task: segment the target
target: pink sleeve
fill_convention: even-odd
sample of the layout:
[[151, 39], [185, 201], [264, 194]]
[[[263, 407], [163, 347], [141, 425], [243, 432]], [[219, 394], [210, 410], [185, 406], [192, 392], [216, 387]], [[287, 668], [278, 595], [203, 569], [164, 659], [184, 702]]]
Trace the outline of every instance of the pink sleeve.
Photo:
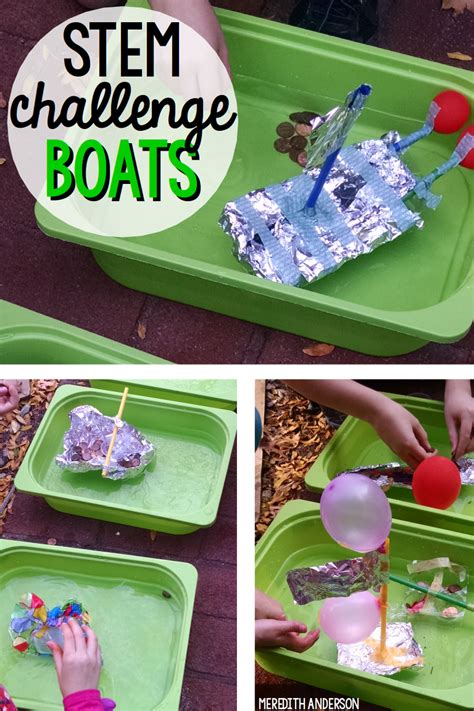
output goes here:
[[104, 707], [102, 703], [100, 692], [97, 690], [87, 690], [74, 693], [63, 698], [64, 707], [64, 711], [103, 711]]

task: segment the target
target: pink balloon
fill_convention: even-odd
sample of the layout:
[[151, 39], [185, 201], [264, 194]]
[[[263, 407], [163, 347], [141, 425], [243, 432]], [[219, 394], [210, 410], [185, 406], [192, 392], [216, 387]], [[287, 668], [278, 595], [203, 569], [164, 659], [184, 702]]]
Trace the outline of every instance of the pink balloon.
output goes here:
[[355, 593], [346, 598], [327, 598], [320, 609], [319, 618], [322, 629], [330, 638], [339, 643], [352, 644], [363, 641], [373, 632], [380, 622], [380, 610], [378, 598], [374, 597], [369, 591]]
[[387, 497], [378, 485], [366, 476], [358, 474], [344, 474], [337, 477], [327, 485], [322, 494], [320, 503], [321, 519], [326, 530], [333, 539], [340, 544], [353, 550], [364, 553], [375, 550], [383, 544], [389, 533], [391, 526], [391, 510]]

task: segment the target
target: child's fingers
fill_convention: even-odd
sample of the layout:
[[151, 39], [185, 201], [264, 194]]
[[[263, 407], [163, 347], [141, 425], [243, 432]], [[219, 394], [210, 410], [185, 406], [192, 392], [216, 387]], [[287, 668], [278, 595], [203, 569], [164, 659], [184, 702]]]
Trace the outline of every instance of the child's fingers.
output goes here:
[[455, 459], [460, 458], [468, 449], [468, 445], [470, 441], [472, 430], [472, 421], [469, 415], [465, 414], [462, 417], [459, 429], [459, 437], [455, 453]]
[[428, 439], [428, 436], [425, 430], [419, 422], [417, 422], [414, 428], [415, 435], [418, 442], [421, 446], [425, 452], [430, 452], [432, 449]]
[[74, 618], [71, 618], [68, 623], [74, 637], [76, 652], [86, 652], [86, 643], [81, 627]]
[[298, 636], [292, 635], [287, 644], [285, 645], [287, 649], [300, 653], [304, 652], [314, 645], [318, 638], [321, 630], [317, 629], [309, 632], [303, 636]]
[[60, 675], [62, 668], [62, 657], [63, 653], [60, 647], [56, 643], [52, 642], [48, 642], [47, 645], [50, 650], [51, 650], [52, 654], [58, 676]]
[[95, 657], [97, 652], [98, 645], [98, 641], [96, 636], [92, 629], [86, 625], [82, 625], [82, 632], [86, 634], [86, 638], [87, 648], [88, 652], [91, 657]]
[[282, 621], [278, 623], [278, 631], [279, 635], [285, 635], [293, 632], [298, 633], [305, 633], [307, 629], [306, 625], [302, 623], [295, 621]]
[[65, 654], [69, 652], [74, 653], [76, 649], [75, 640], [73, 633], [71, 629], [67, 623], [63, 623], [61, 626], [61, 630], [63, 634], [64, 639], [64, 643], [63, 652]]
[[454, 417], [446, 415], [446, 423], [449, 437], [451, 445], [451, 451], [454, 456], [457, 452], [458, 438], [458, 434], [457, 425]]

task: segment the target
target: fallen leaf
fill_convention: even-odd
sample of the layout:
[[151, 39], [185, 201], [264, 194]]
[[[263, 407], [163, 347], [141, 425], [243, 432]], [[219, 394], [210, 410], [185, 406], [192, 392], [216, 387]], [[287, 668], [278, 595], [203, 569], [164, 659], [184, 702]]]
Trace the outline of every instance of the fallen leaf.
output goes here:
[[50, 545], [56, 545], [57, 543], [57, 539], [53, 538], [49, 538], [47, 541], [47, 544]]
[[139, 322], [138, 324], [137, 331], [138, 337], [142, 340], [144, 340], [146, 336], [147, 328], [146, 324]]
[[474, 12], [474, 0], [443, 0], [442, 7], [443, 10], [447, 10], [452, 9], [455, 15], [463, 13], [465, 9]]
[[335, 346], [327, 344], [321, 343], [316, 343], [302, 350], [306, 355], [319, 357], [323, 356], [328, 355], [334, 351]]
[[6, 161], [7, 159], [3, 157], [0, 157], [0, 165], [3, 165]]
[[472, 61], [472, 57], [469, 55], [459, 52], [453, 52], [449, 53], [448, 51], [447, 55], [449, 58], [454, 59], [460, 61]]
[[0, 109], [6, 108], [7, 104], [7, 102], [4, 97], [3, 93], [0, 90]]

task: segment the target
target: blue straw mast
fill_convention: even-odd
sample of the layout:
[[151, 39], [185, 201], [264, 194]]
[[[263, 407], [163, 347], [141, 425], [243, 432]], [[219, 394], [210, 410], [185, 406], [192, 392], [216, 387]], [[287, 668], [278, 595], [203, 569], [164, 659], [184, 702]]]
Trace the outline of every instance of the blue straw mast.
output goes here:
[[306, 204], [306, 208], [313, 211], [325, 183], [343, 145], [353, 125], [360, 115], [373, 88], [367, 84], [362, 84], [353, 91], [349, 93], [344, 104], [336, 110], [321, 128], [315, 129], [316, 137], [308, 153], [307, 169], [316, 168], [321, 165], [321, 169]]

